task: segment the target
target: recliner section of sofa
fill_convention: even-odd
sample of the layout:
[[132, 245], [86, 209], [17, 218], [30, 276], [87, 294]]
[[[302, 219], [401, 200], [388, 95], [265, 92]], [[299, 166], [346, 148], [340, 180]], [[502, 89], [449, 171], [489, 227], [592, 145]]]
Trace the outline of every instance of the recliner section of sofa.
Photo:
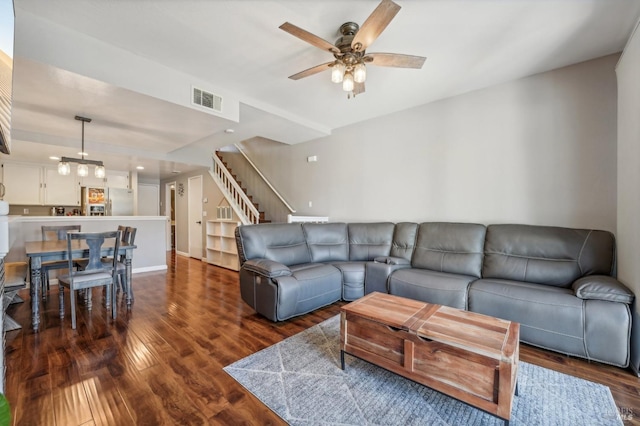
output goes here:
[[482, 225], [476, 224], [450, 223], [424, 223], [419, 225], [415, 247], [411, 261], [411, 267], [396, 271], [388, 278], [388, 292], [395, 295], [453, 307], [461, 309], [467, 309], [467, 297], [469, 284], [481, 276], [483, 249], [486, 228]]
[[[341, 299], [342, 291], [342, 277], [339, 271], [329, 264], [312, 262], [311, 255], [302, 226], [298, 224], [267, 224], [237, 228], [242, 230], [235, 235], [239, 248], [239, 256], [242, 266], [240, 273], [240, 287], [241, 297], [258, 312], [274, 321], [280, 321], [312, 311]], [[317, 258], [322, 258], [322, 254], [317, 254]]]
[[604, 231], [521, 225], [488, 225], [461, 223], [382, 223], [270, 224], [239, 226], [235, 232], [241, 266], [240, 287], [242, 298], [259, 313], [276, 322], [306, 313], [339, 300], [351, 301], [376, 290], [431, 303], [442, 304], [515, 321], [521, 323], [521, 341], [555, 351], [623, 367], [628, 366], [630, 355], [631, 314], [629, 307], [634, 298], [634, 294], [614, 278], [615, 262], [615, 237]]
[[[521, 225], [491, 225], [487, 227], [482, 278], [472, 283], [469, 292], [469, 310], [521, 323], [521, 341], [553, 350], [619, 366], [627, 366], [629, 361], [629, 340], [631, 325], [631, 316], [628, 304], [632, 301], [631, 292], [621, 288], [622, 284], [611, 277], [615, 263], [615, 240], [612, 234], [604, 231]], [[595, 290], [588, 296], [577, 290], [587, 290], [582, 281]]]

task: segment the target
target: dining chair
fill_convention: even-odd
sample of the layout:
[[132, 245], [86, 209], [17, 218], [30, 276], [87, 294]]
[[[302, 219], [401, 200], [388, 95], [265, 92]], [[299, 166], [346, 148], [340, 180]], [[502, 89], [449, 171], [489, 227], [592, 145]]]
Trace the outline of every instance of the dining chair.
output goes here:
[[[127, 293], [129, 285], [126, 272], [126, 255], [122, 255], [118, 256], [116, 265], [118, 276], [116, 291], [116, 294], [121, 288], [124, 293]], [[132, 245], [134, 244], [137, 231], [137, 228], [119, 225], [117, 230], [121, 232], [121, 243]], [[106, 265], [107, 269], [112, 263], [113, 259], [109, 257], [103, 257], [102, 262]], [[88, 260], [78, 262], [80, 269], [85, 269]], [[131, 291], [132, 299], [133, 297], [133, 291]]]
[[[109, 232], [67, 233], [67, 252], [69, 273], [58, 278], [59, 282], [60, 319], [64, 318], [64, 287], [69, 288], [72, 320], [72, 328], [76, 330], [76, 290], [84, 290], [88, 295], [86, 306], [88, 310], [92, 310], [91, 288], [106, 286], [105, 304], [107, 308], [111, 307], [112, 317], [115, 321], [117, 315], [115, 299], [115, 292], [117, 276], [117, 256], [112, 257], [110, 267], [101, 257], [101, 250], [104, 243], [113, 239], [114, 254], [118, 252], [122, 231], [107, 231]], [[74, 249], [84, 244], [89, 248], [89, 257], [85, 258], [82, 252], [74, 253]], [[75, 260], [88, 260], [83, 270], [73, 268]]]
[[[42, 241], [61, 240], [66, 240], [66, 236], [69, 231], [81, 232], [81, 225], [65, 225], [61, 226], [51, 225], [41, 225]], [[42, 298], [46, 299], [48, 291], [50, 287], [49, 275], [49, 271], [54, 270], [65, 269], [69, 266], [67, 260], [57, 260], [55, 261], [47, 261], [42, 263], [42, 273], [43, 279], [41, 280], [42, 286]]]
[[[119, 255], [117, 266], [118, 270], [119, 282], [121, 288], [124, 293], [129, 293], [129, 286], [132, 284], [127, 280], [126, 265], [126, 255]], [[126, 235], [121, 240], [129, 245], [134, 245], [137, 231], [137, 228], [133, 227], [126, 227]], [[131, 288], [131, 297], [133, 300], [133, 288]]]

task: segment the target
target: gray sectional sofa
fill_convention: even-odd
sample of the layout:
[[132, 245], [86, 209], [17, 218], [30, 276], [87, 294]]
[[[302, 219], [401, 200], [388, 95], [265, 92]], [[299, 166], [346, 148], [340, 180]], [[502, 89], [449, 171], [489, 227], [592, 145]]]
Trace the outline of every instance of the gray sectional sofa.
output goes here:
[[248, 225], [237, 227], [236, 236], [240, 261], [240, 287], [242, 299], [259, 313], [274, 321], [279, 321], [303, 314], [340, 300], [351, 301], [376, 290], [427, 302], [445, 305], [520, 322], [522, 342], [567, 354], [622, 367], [628, 367], [630, 354], [631, 314], [629, 306], [634, 298], [634, 294], [615, 278], [615, 238], [607, 231], [509, 224], [488, 225], [461, 223], [312, 223]]

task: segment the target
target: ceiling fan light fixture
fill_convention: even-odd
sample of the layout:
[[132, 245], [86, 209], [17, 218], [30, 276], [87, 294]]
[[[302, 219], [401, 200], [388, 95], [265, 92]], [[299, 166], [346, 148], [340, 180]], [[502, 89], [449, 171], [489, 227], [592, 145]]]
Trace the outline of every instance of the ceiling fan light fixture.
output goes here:
[[366, 79], [366, 67], [364, 63], [360, 62], [354, 66], [353, 75], [354, 81], [357, 83], [364, 83]]
[[342, 86], [344, 91], [348, 92], [352, 92], [354, 89], [354, 78], [353, 74], [349, 71], [348, 71], [344, 74], [343, 83], [342, 81], [343, 86]]
[[331, 81], [334, 83], [339, 83], [343, 82], [343, 79], [345, 71], [345, 66], [342, 62], [336, 61], [334, 65], [332, 67], [331, 77]]

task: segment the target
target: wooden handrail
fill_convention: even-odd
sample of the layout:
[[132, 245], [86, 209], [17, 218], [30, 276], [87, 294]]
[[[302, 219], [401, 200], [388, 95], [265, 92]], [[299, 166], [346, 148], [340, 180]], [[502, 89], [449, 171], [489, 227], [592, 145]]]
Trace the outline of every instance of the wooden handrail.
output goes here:
[[209, 171], [216, 182], [243, 224], [255, 224], [259, 223], [259, 217], [260, 213], [226, 168], [222, 161], [216, 154], [212, 155], [213, 161], [213, 169]]

